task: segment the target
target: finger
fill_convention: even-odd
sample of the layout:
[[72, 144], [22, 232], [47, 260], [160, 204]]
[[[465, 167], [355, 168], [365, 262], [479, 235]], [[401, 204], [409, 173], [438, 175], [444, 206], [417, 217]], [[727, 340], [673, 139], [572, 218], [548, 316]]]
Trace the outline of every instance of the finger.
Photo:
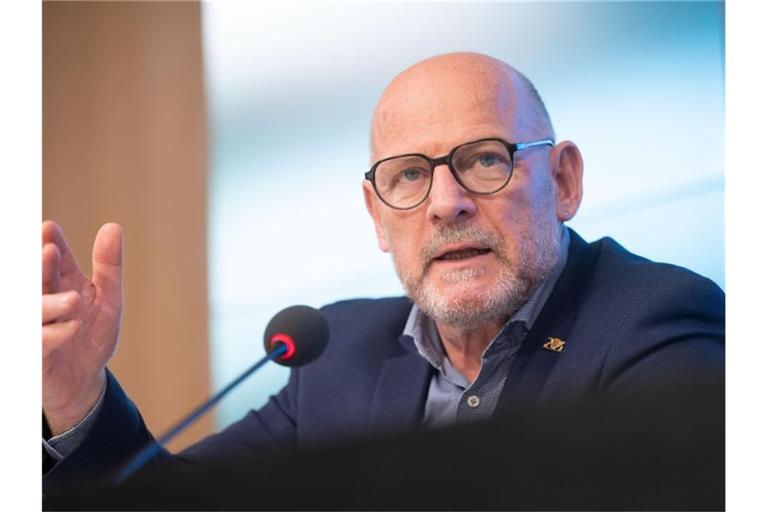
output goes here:
[[42, 334], [43, 358], [52, 351], [73, 339], [81, 326], [81, 322], [77, 319], [73, 319], [65, 322], [57, 322], [42, 326]]
[[121, 225], [114, 223], [109, 223], [102, 226], [96, 236], [93, 249], [92, 261], [93, 271], [93, 281], [97, 288], [108, 294], [122, 294], [123, 232]]
[[55, 293], [59, 291], [60, 283], [60, 266], [61, 254], [57, 246], [52, 243], [48, 243], [43, 246], [42, 253], [42, 293], [45, 294]]
[[56, 321], [66, 321], [75, 312], [79, 299], [79, 295], [75, 290], [61, 293], [42, 295], [42, 321], [43, 325]]
[[52, 221], [44, 221], [42, 227], [43, 246], [48, 243], [52, 243], [56, 245], [61, 253], [60, 272], [62, 275], [76, 272], [82, 274], [74, 256], [64, 236], [63, 231], [59, 225]]

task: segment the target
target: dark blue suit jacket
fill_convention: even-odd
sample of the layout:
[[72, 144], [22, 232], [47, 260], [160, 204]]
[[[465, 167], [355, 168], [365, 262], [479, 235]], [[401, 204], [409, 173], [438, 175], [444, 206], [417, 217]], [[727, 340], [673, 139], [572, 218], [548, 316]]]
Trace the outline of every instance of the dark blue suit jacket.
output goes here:
[[[652, 262], [632, 254], [608, 237], [589, 245], [573, 231], [567, 263], [549, 299], [526, 338], [507, 379], [497, 410], [526, 408], [598, 394], [638, 389], [660, 382], [704, 375], [722, 376], [724, 369], [724, 293], [712, 282], [683, 268]], [[357, 435], [417, 427], [422, 416], [432, 369], [416, 352], [412, 340], [401, 336], [412, 303], [406, 298], [342, 301], [322, 309], [331, 329], [331, 339], [324, 354], [316, 362], [292, 371], [288, 384], [261, 409], [174, 457], [164, 453], [153, 462], [184, 463], [198, 465], [255, 454], [268, 448], [303, 446], [330, 440], [343, 440]], [[71, 476], [109, 471], [152, 438], [133, 404], [110, 374], [103, 408], [84, 444], [44, 476], [44, 488], [52, 491]], [[550, 336], [567, 342], [560, 353], [542, 348]]]

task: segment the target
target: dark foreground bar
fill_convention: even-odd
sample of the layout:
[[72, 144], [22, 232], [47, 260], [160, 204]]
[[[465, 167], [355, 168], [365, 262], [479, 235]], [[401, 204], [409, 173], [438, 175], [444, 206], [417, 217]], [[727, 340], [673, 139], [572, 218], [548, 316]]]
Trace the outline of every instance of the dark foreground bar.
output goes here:
[[66, 495], [47, 496], [43, 505], [46, 510], [288, 510], [435, 509], [445, 510], [724, 510], [724, 386], [722, 382], [654, 389], [640, 395], [622, 396], [525, 414], [519, 414], [491, 422], [277, 454], [268, 457], [186, 472], [164, 471], [150, 472], [118, 489], [82, 485]]

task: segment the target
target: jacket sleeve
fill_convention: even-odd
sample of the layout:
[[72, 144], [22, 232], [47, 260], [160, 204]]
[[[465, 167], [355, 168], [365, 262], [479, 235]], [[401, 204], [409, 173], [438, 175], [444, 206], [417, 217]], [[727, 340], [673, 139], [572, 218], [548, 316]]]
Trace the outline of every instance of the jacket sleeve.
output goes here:
[[[108, 380], [102, 408], [85, 440], [72, 454], [57, 462], [43, 477], [43, 490], [45, 494], [66, 492], [70, 486], [113, 479], [121, 467], [140, 450], [155, 440], [147, 428], [137, 408], [121, 388], [116, 378], [108, 370], [107, 375]], [[167, 468], [178, 467], [203, 467], [209, 463], [245, 457], [250, 457], [271, 449], [293, 447], [296, 441], [295, 400], [298, 377], [294, 369], [288, 384], [260, 410], [250, 412], [247, 416], [220, 433], [211, 436], [175, 456], [163, 448], [159, 449], [157, 454], [144, 468], [151, 469], [162, 465]]]

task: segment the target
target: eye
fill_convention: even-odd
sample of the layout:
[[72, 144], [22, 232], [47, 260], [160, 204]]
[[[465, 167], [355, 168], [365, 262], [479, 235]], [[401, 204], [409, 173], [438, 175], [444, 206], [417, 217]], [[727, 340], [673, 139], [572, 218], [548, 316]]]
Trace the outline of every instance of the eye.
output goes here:
[[511, 167], [509, 155], [504, 146], [494, 142], [483, 142], [475, 145], [468, 145], [463, 148], [454, 155], [453, 163], [456, 170], [461, 173], [474, 172], [480, 172], [484, 173], [498, 171]]
[[476, 158], [480, 165], [484, 167], [491, 167], [500, 163], [501, 163], [501, 159], [498, 155], [489, 153], [485, 153], [477, 156]]
[[404, 170], [400, 172], [400, 177], [402, 181], [411, 182], [415, 182], [426, 177], [426, 173], [423, 169], [415, 168], [409, 168]]

